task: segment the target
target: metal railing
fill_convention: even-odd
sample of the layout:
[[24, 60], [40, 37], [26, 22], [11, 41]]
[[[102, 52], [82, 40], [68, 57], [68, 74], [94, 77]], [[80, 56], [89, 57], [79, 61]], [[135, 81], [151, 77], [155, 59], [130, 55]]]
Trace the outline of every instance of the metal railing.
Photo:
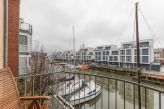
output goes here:
[[[147, 86], [148, 85], [139, 84], [135, 82], [125, 80], [113, 77], [82, 72], [81, 73], [63, 72], [54, 72], [56, 73], [52, 73], [40, 74], [32, 75], [20, 76], [15, 78], [17, 82], [19, 91], [21, 96], [33, 95], [50, 95], [55, 98], [56, 97], [59, 101], [61, 106], [57, 107], [56, 104], [54, 107], [54, 102], [53, 100], [49, 101], [49, 108], [52, 109], [61, 109], [59, 108], [70, 109], [74, 108], [81, 109], [134, 109], [138, 109], [138, 101], [139, 103], [138, 96], [138, 87], [140, 87], [141, 91], [141, 105], [142, 109], [164, 109], [164, 91], [163, 91], [159, 89]], [[90, 95], [88, 97], [88, 93], [95, 88], [95, 92], [97, 92], [97, 85], [101, 86], [101, 93], [97, 94], [93, 93], [94, 96]], [[80, 85], [80, 83], [81, 79], [83, 81], [85, 85]], [[95, 85], [91, 86], [91, 81], [94, 81]], [[76, 82], [78, 82], [78, 87], [74, 87]], [[70, 97], [74, 97], [74, 100], [71, 101]], [[61, 93], [63, 90], [64, 94], [62, 96]], [[58, 95], [62, 97], [53, 96]], [[89, 87], [91, 88], [86, 88], [84, 87]], [[72, 84], [74, 85], [69, 85]]]

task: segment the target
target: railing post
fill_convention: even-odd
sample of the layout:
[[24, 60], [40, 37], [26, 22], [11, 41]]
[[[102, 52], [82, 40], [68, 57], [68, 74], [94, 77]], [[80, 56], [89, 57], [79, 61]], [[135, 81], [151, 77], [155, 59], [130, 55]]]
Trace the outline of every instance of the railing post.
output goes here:
[[161, 92], [159, 92], [159, 109], [161, 109]]
[[32, 95], [34, 96], [35, 92], [34, 93], [35, 89], [34, 91], [35, 85], [34, 87], [35, 81], [34, 82], [35, 78], [34, 80], [35, 77], [33, 75], [32, 80], [32, 93], [33, 91]]
[[145, 86], [145, 109], [147, 109], [147, 103], [146, 105], [147, 100], [147, 96], [146, 98], [147, 94], [146, 90], [147, 91]]
[[115, 88], [116, 88], [115, 91], [115, 109], [117, 109], [117, 81], [116, 79], [115, 84], [116, 85]]
[[[25, 81], [24, 85], [25, 85], [24, 95], [26, 98], [26, 96], [27, 84], [26, 86], [27, 82], [26, 84], [27, 80], [26, 81], [27, 77], [25, 77], [24, 80]], [[25, 109], [26, 109], [26, 100], [25, 102]]]
[[135, 109], [135, 85], [133, 83], [133, 105], [134, 109]]
[[125, 106], [126, 108], [125, 101], [125, 96], [126, 98], [125, 91], [125, 80], [124, 82], [124, 109], [126, 109]]
[[109, 77], [108, 79], [108, 109], [110, 108], [110, 100], [109, 96], [110, 88], [109, 81]]

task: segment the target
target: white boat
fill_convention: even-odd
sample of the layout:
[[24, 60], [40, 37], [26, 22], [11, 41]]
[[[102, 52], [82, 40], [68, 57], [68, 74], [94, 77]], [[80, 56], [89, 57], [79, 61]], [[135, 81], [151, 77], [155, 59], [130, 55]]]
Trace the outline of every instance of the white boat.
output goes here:
[[79, 65], [75, 66], [75, 69], [79, 69], [81, 66], [82, 65]]
[[80, 79], [81, 80], [75, 80], [74, 82], [74, 80], [63, 82], [63, 84], [59, 89], [59, 95], [64, 96], [71, 95], [73, 93], [77, 91], [85, 85], [84, 80]]
[[86, 102], [93, 99], [99, 95], [101, 91], [101, 86], [97, 84], [94, 83], [94, 81], [90, 81], [87, 85], [78, 92], [73, 95], [70, 99], [69, 101], [71, 102], [68, 102], [72, 105], [76, 105], [81, 103]]

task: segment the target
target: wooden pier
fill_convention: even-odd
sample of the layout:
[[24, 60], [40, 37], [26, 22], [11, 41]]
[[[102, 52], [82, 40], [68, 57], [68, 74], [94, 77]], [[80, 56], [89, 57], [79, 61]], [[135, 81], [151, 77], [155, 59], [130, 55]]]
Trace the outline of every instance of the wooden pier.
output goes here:
[[[141, 79], [143, 82], [147, 82], [161, 85], [164, 85], [164, 73], [153, 71], [141, 71]], [[136, 69], [122, 68], [115, 68], [99, 66], [91, 66], [89, 67], [93, 70], [95, 70], [107, 72], [117, 73], [123, 75], [128, 75], [132, 76], [134, 77], [132, 78], [137, 80], [137, 71]]]

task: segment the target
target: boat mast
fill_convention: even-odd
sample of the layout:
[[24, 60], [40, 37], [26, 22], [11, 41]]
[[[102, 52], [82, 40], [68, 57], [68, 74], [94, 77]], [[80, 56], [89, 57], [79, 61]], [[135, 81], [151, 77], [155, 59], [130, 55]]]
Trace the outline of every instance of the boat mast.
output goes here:
[[74, 67], [75, 65], [75, 36], [74, 29], [74, 25], [73, 27], [73, 45], [74, 55], [73, 53], [74, 61]]
[[[136, 26], [136, 39], [137, 53], [137, 66], [138, 80], [139, 85], [140, 83], [140, 71], [139, 67], [140, 61], [140, 56], [139, 43], [139, 32], [138, 19], [138, 1], [135, 5], [135, 12]], [[138, 101], [139, 109], [141, 109], [141, 94], [140, 87], [138, 84]]]

